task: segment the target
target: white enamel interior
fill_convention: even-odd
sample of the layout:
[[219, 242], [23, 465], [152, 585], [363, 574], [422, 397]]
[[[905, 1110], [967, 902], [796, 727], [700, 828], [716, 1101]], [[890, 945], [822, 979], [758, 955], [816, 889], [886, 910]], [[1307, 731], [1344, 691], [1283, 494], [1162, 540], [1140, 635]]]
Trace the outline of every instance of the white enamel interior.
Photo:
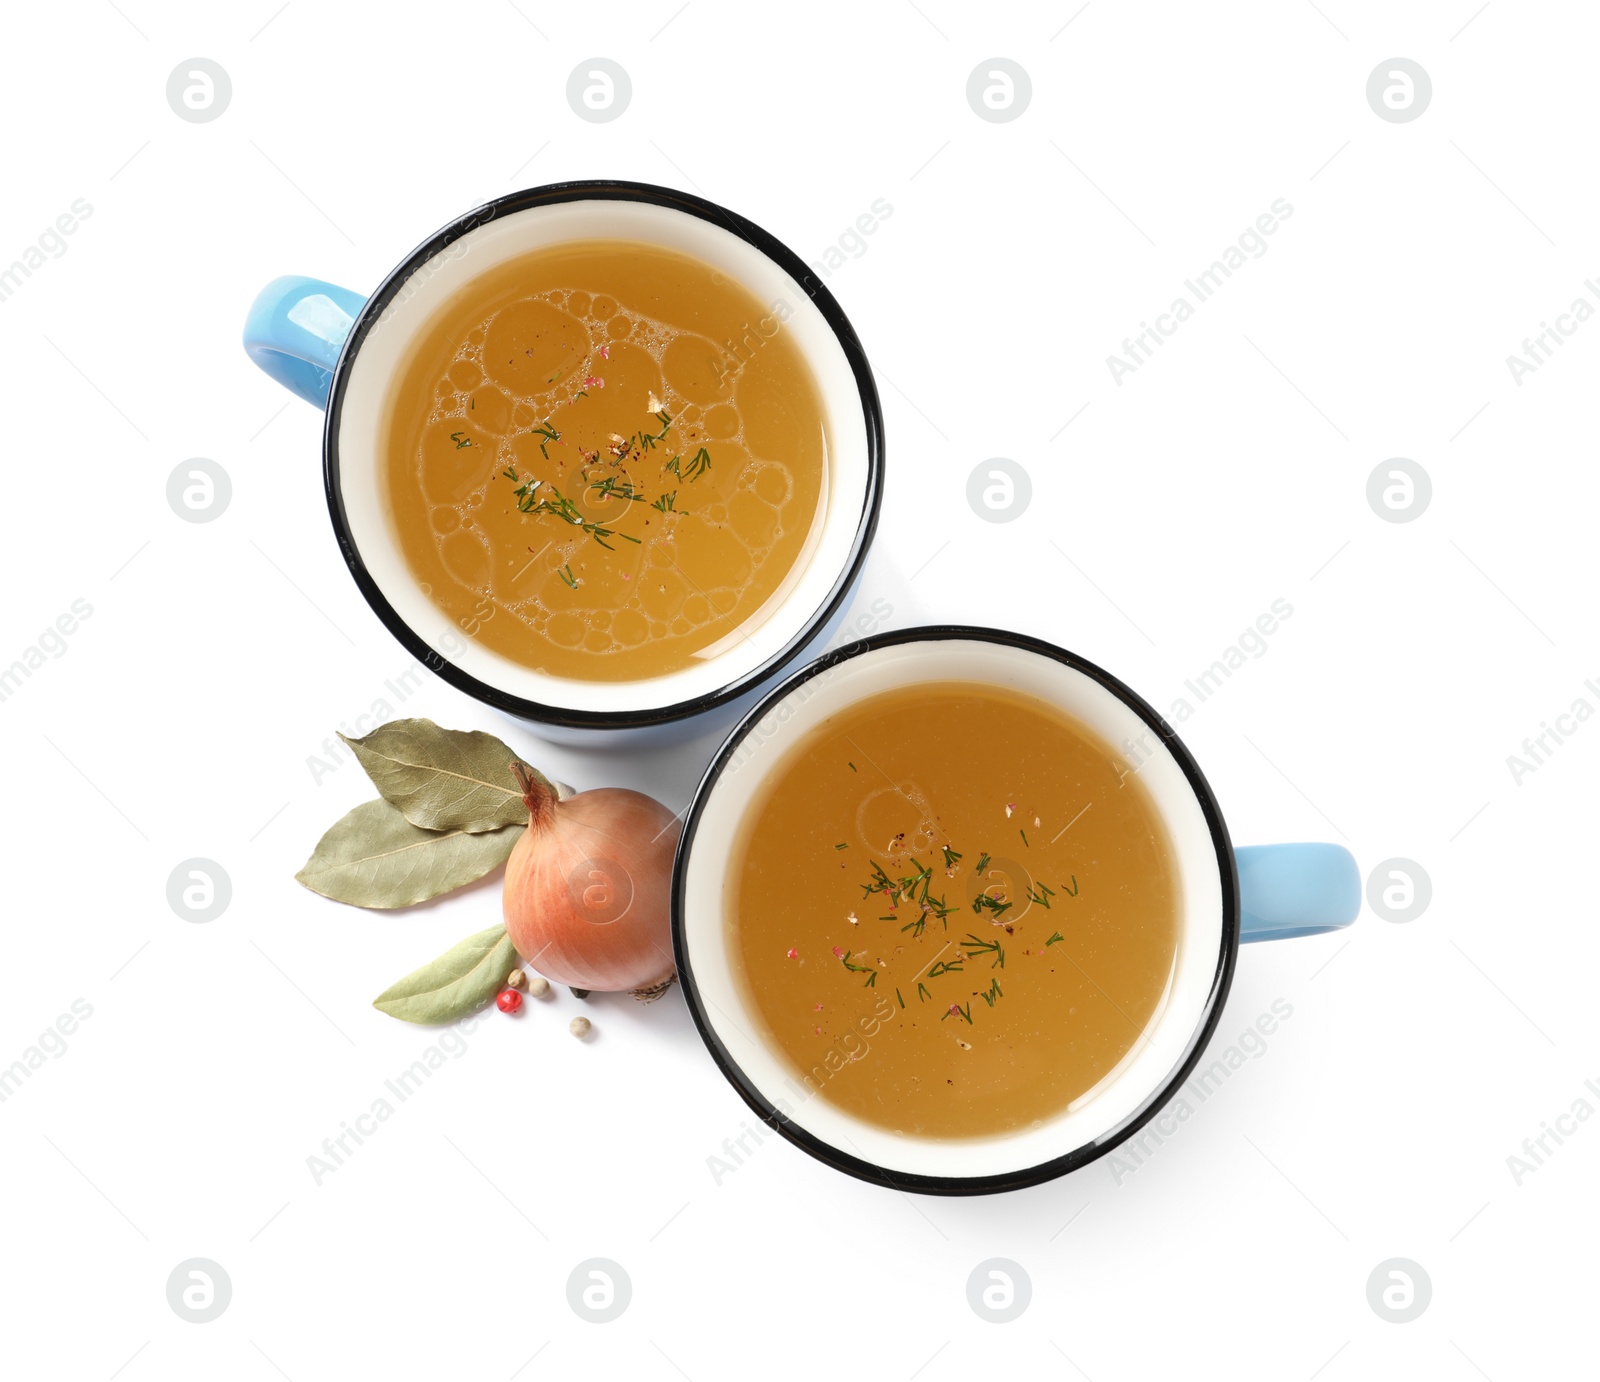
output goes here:
[[[1119, 1125], [1171, 1076], [1202, 1021], [1222, 942], [1222, 882], [1212, 838], [1196, 792], [1170, 752], [1124, 702], [1089, 677], [1037, 652], [978, 641], [947, 639], [886, 646], [844, 661], [799, 686], [749, 732], [712, 788], [698, 822], [685, 874], [685, 938], [689, 965], [708, 1021], [734, 1061], [768, 1101], [828, 1145], [888, 1171], [938, 1177], [994, 1176], [1038, 1166], [1088, 1144]], [[736, 894], [735, 851], [748, 807], [800, 736], [856, 701], [898, 687], [943, 680], [965, 680], [1010, 687], [1060, 707], [1096, 733], [1137, 770], [1166, 823], [1178, 877], [1179, 946], [1168, 994], [1139, 1044], [1110, 1076], [1066, 1111], [1034, 1128], [994, 1137], [942, 1141], [902, 1136], [858, 1119], [802, 1085], [797, 1073], [761, 1036], [763, 1025], [744, 997], [724, 923]], [[1125, 750], [1143, 737], [1144, 752]]]
[[[340, 487], [352, 537], [370, 576], [406, 625], [459, 668], [491, 687], [542, 705], [595, 712], [643, 711], [677, 704], [720, 691], [777, 654], [814, 620], [850, 559], [868, 482], [868, 441], [860, 394], [848, 360], [832, 328], [793, 278], [754, 246], [717, 225], [674, 209], [643, 203], [598, 199], [534, 207], [498, 217], [474, 229], [416, 269], [360, 345], [346, 383], [339, 428]], [[456, 632], [446, 616], [421, 592], [395, 540], [387, 510], [382, 468], [388, 397], [392, 381], [405, 365], [418, 332], [471, 280], [503, 261], [547, 246], [592, 239], [633, 240], [694, 256], [744, 285], [769, 312], [780, 302], [792, 314], [782, 324], [808, 361], [822, 396], [830, 452], [823, 517], [808, 558], [795, 572], [782, 601], [769, 605], [763, 622], [726, 639], [689, 668], [657, 678], [619, 682], [581, 681], [535, 672]]]

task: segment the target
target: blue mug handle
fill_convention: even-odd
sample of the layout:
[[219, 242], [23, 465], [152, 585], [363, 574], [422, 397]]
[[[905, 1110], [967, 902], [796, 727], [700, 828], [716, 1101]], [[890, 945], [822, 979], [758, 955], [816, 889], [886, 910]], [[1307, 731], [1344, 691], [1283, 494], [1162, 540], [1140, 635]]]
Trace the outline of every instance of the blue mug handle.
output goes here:
[[249, 311], [243, 334], [244, 349], [262, 370], [298, 396], [326, 410], [334, 369], [349, 333], [366, 300], [362, 295], [312, 277], [286, 276], [273, 280], [258, 294]]
[[1361, 904], [1361, 880], [1354, 856], [1341, 846], [1323, 843], [1295, 843], [1239, 847], [1235, 850], [1241, 897], [1241, 943], [1320, 934], [1348, 926], [1357, 918]]

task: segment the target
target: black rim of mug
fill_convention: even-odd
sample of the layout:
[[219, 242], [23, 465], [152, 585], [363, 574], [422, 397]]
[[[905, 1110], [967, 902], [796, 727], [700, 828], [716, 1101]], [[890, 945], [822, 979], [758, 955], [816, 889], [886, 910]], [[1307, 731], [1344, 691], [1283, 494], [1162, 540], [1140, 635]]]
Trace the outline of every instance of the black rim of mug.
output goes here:
[[[1234, 973], [1240, 942], [1239, 878], [1231, 842], [1216, 796], [1188, 749], [1153, 707], [1120, 680], [1094, 664], [1055, 645], [1020, 633], [980, 626], [940, 625], [911, 628], [871, 636], [828, 653], [788, 676], [739, 721], [704, 774], [684, 822], [674, 865], [671, 906], [674, 953], [683, 991], [697, 1029], [723, 1074], [762, 1122], [817, 1159], [856, 1178], [900, 1191], [937, 1195], [989, 1194], [1037, 1185], [1074, 1171], [1113, 1151], [1155, 1118], [1189, 1077], [1215, 1033]], [[1122, 1121], [1091, 1142], [1033, 1166], [989, 1174], [954, 1177], [892, 1171], [840, 1150], [780, 1111], [738, 1065], [716, 1031], [699, 990], [686, 935], [685, 893], [687, 865], [705, 806], [725, 768], [744, 740], [798, 688], [841, 663], [884, 648], [912, 643], [955, 640], [982, 642], [1028, 651], [1074, 669], [1117, 697], [1156, 733], [1183, 772], [1201, 807], [1216, 854], [1222, 893], [1222, 935], [1217, 962], [1201, 1016], [1182, 1055], [1167, 1077]]]
[[[497, 709], [539, 723], [570, 728], [627, 729], [674, 723], [737, 700], [794, 662], [845, 602], [865, 562], [878, 522], [884, 479], [884, 430], [880, 402], [863, 347], [839, 303], [795, 253], [755, 223], [708, 200], [678, 190], [625, 181], [589, 180], [550, 184], [497, 197], [452, 222], [413, 250], [368, 299], [349, 332], [333, 374], [323, 438], [325, 492], [340, 551], [365, 599], [393, 636], [427, 668], [460, 690]], [[666, 706], [634, 710], [602, 711], [547, 705], [510, 693], [471, 676], [419, 636], [397, 613], [368, 571], [351, 533], [340, 484], [339, 435], [346, 384], [362, 344], [404, 285], [423, 265], [470, 232], [500, 217], [540, 206], [585, 200], [641, 202], [673, 209], [715, 224], [752, 245], [788, 274], [808, 296], [835, 335], [854, 376], [862, 408], [867, 450], [867, 482], [849, 556], [821, 605], [783, 648], [754, 668], [711, 693]]]

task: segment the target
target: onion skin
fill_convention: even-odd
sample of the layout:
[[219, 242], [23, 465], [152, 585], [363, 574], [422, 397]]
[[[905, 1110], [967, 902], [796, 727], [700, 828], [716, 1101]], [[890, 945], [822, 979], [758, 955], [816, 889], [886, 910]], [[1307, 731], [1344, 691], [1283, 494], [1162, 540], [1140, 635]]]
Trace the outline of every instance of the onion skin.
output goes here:
[[665, 806], [640, 792], [617, 788], [593, 789], [559, 800], [549, 784], [524, 772], [518, 774], [530, 812], [530, 826], [511, 851], [504, 876], [503, 909], [508, 936], [524, 961], [549, 980], [575, 988], [604, 992], [650, 990], [673, 979], [675, 972], [670, 933], [670, 890], [673, 862], [681, 824]]

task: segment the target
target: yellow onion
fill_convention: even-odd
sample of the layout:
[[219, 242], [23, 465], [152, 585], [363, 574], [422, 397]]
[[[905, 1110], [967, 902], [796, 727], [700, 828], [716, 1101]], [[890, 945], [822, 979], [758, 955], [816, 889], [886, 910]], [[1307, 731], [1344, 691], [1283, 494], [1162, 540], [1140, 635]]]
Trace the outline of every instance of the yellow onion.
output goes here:
[[523, 959], [547, 979], [583, 991], [630, 991], [646, 1001], [660, 996], [676, 975], [670, 936], [670, 886], [674, 854], [681, 826], [672, 812], [648, 795], [627, 789], [600, 788], [561, 798], [553, 784], [521, 763], [511, 765], [529, 810], [529, 824], [506, 863], [502, 909], [508, 936]]

